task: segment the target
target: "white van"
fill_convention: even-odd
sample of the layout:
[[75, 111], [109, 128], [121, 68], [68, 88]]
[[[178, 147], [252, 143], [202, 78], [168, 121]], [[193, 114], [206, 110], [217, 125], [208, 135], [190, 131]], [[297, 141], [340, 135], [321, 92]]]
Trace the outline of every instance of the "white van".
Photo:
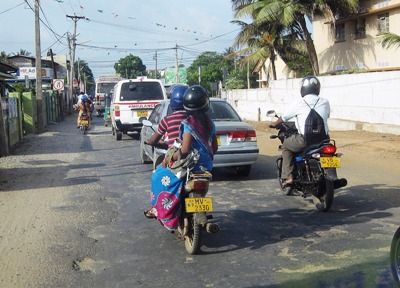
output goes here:
[[122, 139], [122, 134], [127, 134], [133, 132], [137, 132], [139, 136], [142, 126], [141, 121], [147, 118], [156, 105], [161, 101], [167, 99], [166, 92], [162, 82], [157, 79], [149, 79], [145, 77], [141, 77], [137, 79], [121, 80], [114, 87], [110, 109], [112, 132], [117, 141]]

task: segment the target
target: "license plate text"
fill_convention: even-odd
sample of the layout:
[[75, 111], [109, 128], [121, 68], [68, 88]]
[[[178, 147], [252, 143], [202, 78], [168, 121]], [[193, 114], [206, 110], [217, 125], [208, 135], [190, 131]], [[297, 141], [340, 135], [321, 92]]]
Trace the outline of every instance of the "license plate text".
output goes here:
[[320, 157], [321, 167], [324, 168], [340, 168], [340, 158], [336, 157]]
[[186, 212], [192, 213], [199, 212], [209, 212], [213, 211], [212, 202], [212, 198], [186, 198], [185, 201]]

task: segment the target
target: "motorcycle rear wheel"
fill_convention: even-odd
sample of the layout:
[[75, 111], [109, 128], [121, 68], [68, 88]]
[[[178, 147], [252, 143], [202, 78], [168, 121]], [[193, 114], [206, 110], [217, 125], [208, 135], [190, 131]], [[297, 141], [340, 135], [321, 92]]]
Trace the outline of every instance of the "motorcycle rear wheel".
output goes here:
[[189, 227], [187, 233], [185, 237], [185, 246], [186, 250], [189, 254], [193, 255], [198, 253], [200, 247], [201, 237], [201, 226], [197, 223], [196, 218], [196, 214], [194, 214], [190, 217], [188, 217], [189, 225]]
[[393, 277], [398, 287], [400, 287], [400, 226], [395, 233], [392, 239], [390, 253], [391, 265], [391, 269]]
[[319, 199], [315, 201], [316, 207], [319, 210], [324, 212], [329, 210], [331, 207], [333, 202], [334, 196], [334, 185], [332, 180], [325, 179], [325, 183], [321, 183], [320, 191], [319, 193], [319, 197], [316, 198]]

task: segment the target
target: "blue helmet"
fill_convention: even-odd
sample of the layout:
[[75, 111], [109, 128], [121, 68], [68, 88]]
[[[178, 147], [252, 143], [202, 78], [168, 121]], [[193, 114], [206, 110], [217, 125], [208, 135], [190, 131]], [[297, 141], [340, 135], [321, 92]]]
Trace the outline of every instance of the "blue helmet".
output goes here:
[[182, 110], [184, 109], [183, 104], [184, 95], [186, 91], [188, 88], [188, 86], [184, 85], [181, 85], [174, 87], [171, 93], [170, 100], [170, 105], [172, 110]]
[[82, 95], [81, 98], [82, 103], [83, 102], [88, 101], [88, 97], [86, 95]]

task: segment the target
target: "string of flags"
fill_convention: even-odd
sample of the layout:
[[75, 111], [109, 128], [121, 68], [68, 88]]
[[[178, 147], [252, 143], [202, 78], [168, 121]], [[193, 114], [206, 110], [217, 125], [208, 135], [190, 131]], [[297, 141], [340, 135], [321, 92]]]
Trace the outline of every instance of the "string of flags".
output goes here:
[[[180, 28], [175, 26], [171, 28], [173, 29], [175, 31], [182, 31], [184, 32], [191, 33], [203, 36], [212, 38], [214, 36], [212, 35], [211, 35], [185, 28]], [[161, 23], [155, 22], [151, 22], [151, 24], [153, 24], [158, 27], [166, 28], [166, 29], [171, 27]], [[111, 14], [113, 19], [117, 18], [119, 15], [116, 13], [112, 12]], [[103, 9], [96, 9], [97, 12], [103, 14], [105, 14]], [[53, 0], [61, 4], [62, 2], [63, 4], [65, 0]], [[131, 16], [128, 16], [128, 19], [135, 20], [136, 20], [136, 18]], [[83, 7], [85, 6], [79, 5], [81, 10], [82, 10], [86, 9]], [[195, 40], [199, 40], [199, 38], [195, 38]]]

